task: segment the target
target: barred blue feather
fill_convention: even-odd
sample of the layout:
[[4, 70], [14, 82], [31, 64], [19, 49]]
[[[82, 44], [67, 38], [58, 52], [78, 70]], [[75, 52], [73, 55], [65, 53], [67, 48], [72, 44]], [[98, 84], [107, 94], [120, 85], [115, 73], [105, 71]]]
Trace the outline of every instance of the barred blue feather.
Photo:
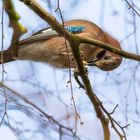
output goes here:
[[84, 31], [85, 29], [85, 27], [83, 26], [65, 26], [65, 29], [72, 33], [79, 33]]
[[[38, 40], [42, 40], [40, 39], [46, 38], [52, 36], [59, 35], [56, 31], [51, 28], [46, 28], [48, 29], [44, 29], [36, 33], [29, 37], [25, 40], [20, 41], [24, 44], [26, 42], [31, 41], [29, 42], [33, 41], [31, 42]], [[85, 27], [83, 26], [65, 26], [64, 28], [70, 32], [73, 33], [80, 33], [84, 31], [85, 29]]]

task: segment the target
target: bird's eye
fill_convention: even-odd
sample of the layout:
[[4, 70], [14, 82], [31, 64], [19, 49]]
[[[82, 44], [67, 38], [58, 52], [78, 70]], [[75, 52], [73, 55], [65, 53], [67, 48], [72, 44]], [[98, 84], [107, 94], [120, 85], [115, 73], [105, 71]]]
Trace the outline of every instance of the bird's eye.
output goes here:
[[107, 50], [103, 50], [97, 54], [96, 58], [100, 59], [105, 55], [106, 51]]
[[108, 60], [111, 59], [111, 56], [106, 56], [105, 55], [104, 60]]

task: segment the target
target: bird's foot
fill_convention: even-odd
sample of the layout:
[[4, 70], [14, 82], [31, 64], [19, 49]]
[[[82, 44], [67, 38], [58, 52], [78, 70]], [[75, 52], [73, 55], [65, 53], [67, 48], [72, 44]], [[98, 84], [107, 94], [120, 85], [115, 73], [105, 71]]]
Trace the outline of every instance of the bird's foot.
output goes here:
[[[88, 65], [87, 61], [83, 61], [83, 65], [85, 66], [89, 66]], [[87, 68], [86, 67], [86, 69], [87, 69]]]

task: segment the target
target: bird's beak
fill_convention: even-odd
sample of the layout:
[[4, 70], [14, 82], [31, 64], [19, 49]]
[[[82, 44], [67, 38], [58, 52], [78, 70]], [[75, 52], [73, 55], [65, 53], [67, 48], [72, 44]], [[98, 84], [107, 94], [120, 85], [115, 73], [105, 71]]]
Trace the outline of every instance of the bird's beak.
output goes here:
[[87, 65], [90, 66], [96, 66], [96, 62], [100, 59], [98, 58], [96, 58], [90, 61], [87, 61]]

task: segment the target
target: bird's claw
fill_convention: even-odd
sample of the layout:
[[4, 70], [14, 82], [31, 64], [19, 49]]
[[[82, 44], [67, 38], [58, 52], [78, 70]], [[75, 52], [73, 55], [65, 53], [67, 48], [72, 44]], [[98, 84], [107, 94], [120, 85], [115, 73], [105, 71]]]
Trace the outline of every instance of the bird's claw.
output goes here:
[[86, 66], [88, 65], [88, 62], [87, 61], [83, 61], [83, 65]]

